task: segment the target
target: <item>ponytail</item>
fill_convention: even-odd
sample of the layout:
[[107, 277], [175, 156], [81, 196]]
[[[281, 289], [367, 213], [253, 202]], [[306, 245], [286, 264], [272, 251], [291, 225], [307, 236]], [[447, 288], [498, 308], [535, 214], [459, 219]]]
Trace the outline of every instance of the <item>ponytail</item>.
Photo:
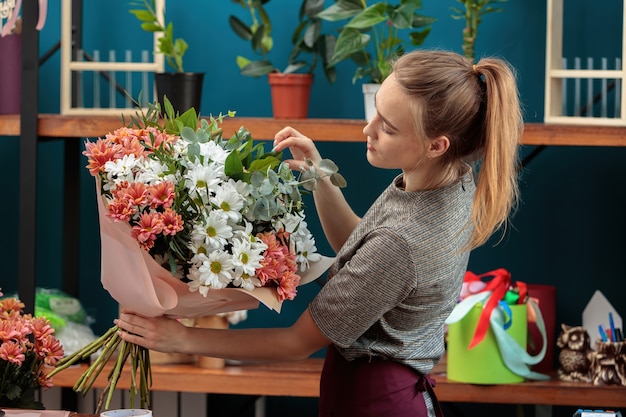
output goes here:
[[467, 247], [473, 249], [483, 244], [500, 228], [505, 224], [518, 199], [519, 192], [517, 182], [518, 150], [523, 130], [523, 122], [514, 71], [505, 61], [497, 58], [484, 58], [474, 65], [462, 56], [453, 52], [416, 50], [398, 58], [394, 65], [395, 78], [413, 101], [411, 105], [414, 110], [417, 136], [421, 138], [434, 138], [445, 135], [450, 141], [449, 149], [441, 157], [442, 168], [449, 170], [463, 163], [473, 163], [477, 169], [477, 188], [473, 205], [471, 224], [473, 230]]
[[483, 126], [484, 148], [482, 157], [479, 161], [477, 187], [473, 205], [472, 218], [474, 228], [469, 247], [474, 248], [485, 243], [496, 230], [505, 225], [509, 215], [516, 205], [519, 197], [518, 178], [518, 161], [517, 152], [523, 132], [523, 120], [513, 71], [502, 60], [492, 59], [482, 59], [475, 66], [476, 72], [485, 86], [485, 96]]

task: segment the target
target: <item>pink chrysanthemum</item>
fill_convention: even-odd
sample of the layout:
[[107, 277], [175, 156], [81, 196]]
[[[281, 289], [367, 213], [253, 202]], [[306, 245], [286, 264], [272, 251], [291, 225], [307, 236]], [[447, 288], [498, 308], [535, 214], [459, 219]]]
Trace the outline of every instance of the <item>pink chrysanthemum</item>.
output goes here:
[[3, 342], [0, 346], [0, 359], [17, 365], [21, 365], [25, 359], [25, 357], [22, 344], [10, 340]]
[[155, 212], [153, 213], [146, 213], [141, 215], [138, 224], [132, 227], [131, 234], [140, 244], [152, 247], [153, 244], [157, 237], [157, 235], [163, 231], [163, 225], [160, 214]]
[[147, 204], [149, 195], [147, 186], [143, 183], [139, 182], [131, 182], [127, 187], [123, 188], [118, 188], [116, 196], [121, 200], [127, 201], [130, 205], [137, 206], [143, 206]]
[[94, 176], [103, 171], [106, 162], [112, 161], [120, 157], [122, 148], [119, 144], [114, 144], [107, 140], [99, 139], [95, 143], [91, 142], [86, 142], [85, 146], [86, 150], [82, 153], [88, 158], [88, 163], [87, 167], [90, 173]]
[[180, 138], [177, 136], [168, 134], [154, 127], [149, 127], [142, 130], [140, 134], [140, 137], [143, 142], [151, 148], [157, 149], [163, 145], [176, 142]]
[[174, 235], [184, 229], [184, 222], [181, 215], [178, 214], [173, 210], [169, 208], [164, 211], [161, 216], [161, 220], [163, 228], [163, 235]]
[[174, 200], [175, 194], [175, 189], [174, 184], [168, 181], [164, 181], [150, 186], [148, 188], [148, 195], [149, 203], [152, 208], [156, 208], [160, 207], [167, 208], [171, 207]]
[[290, 272], [295, 273], [296, 269], [295, 254], [290, 251], [288, 244], [285, 243], [288, 237], [287, 233], [280, 235], [269, 232], [261, 233], [257, 236], [268, 246], [263, 255], [264, 256], [261, 262], [261, 267], [256, 270], [257, 275], [263, 285], [267, 285], [271, 281], [275, 281], [276, 286], [280, 285], [280, 278]]
[[284, 301], [285, 299], [292, 300], [294, 299], [297, 293], [297, 288], [299, 284], [301, 277], [291, 270], [284, 272], [279, 280], [279, 284], [277, 288], [277, 291], [280, 301]]
[[132, 215], [136, 213], [136, 209], [127, 201], [118, 199], [115, 199], [108, 204], [107, 211], [107, 215], [117, 221], [122, 221], [126, 222], [130, 220]]

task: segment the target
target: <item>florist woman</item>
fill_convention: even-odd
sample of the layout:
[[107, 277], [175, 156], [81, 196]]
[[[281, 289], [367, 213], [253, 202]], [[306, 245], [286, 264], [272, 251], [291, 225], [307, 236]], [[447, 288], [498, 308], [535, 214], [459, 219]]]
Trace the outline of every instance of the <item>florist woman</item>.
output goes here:
[[[365, 126], [367, 160], [377, 168], [402, 170], [361, 219], [351, 209], [339, 189], [323, 178], [314, 193], [315, 203], [326, 237], [338, 255], [328, 274], [328, 281], [294, 325], [288, 328], [224, 330], [189, 328], [166, 317], [146, 318], [124, 310], [117, 322], [124, 340], [161, 352], [179, 352], [242, 360], [300, 360], [327, 346], [327, 352], [321, 379], [319, 416], [425, 416], [442, 415], [428, 374], [444, 353], [444, 322], [457, 301], [471, 249], [481, 245], [506, 222], [517, 197], [517, 150], [523, 128], [515, 75], [505, 61], [486, 57], [474, 65], [456, 53], [418, 50], [404, 55], [395, 62], [393, 73], [383, 83], [376, 97], [376, 116]], [[288, 126], [275, 135], [275, 150], [289, 149], [293, 157], [289, 162], [292, 169], [306, 169], [305, 158], [315, 163], [322, 159], [312, 140]], [[476, 173], [470, 168], [478, 163], [481, 169]]]

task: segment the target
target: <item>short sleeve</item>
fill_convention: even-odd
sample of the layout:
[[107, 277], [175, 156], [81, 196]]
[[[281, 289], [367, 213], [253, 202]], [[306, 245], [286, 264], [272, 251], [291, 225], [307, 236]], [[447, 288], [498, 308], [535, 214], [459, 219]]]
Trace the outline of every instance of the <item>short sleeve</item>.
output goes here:
[[416, 269], [410, 256], [409, 249], [405, 239], [388, 228], [378, 228], [363, 237], [358, 245], [355, 245], [352, 253], [346, 255], [347, 259], [325, 285], [312, 302], [309, 308], [312, 316], [322, 333], [335, 344], [344, 348], [348, 347], [388, 311], [403, 301], [416, 287]]

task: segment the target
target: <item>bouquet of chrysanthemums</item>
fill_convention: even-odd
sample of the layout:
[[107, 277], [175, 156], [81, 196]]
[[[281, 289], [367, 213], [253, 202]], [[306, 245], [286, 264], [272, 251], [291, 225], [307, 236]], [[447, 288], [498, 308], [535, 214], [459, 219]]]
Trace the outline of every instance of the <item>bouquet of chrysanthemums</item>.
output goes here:
[[[24, 304], [18, 299], [14, 297], [0, 299], [0, 407], [15, 408], [43, 409], [43, 404], [35, 400], [35, 390], [42, 388], [47, 389], [52, 387], [52, 380], [45, 372], [45, 366], [52, 366], [63, 357], [63, 348], [54, 335], [54, 330], [46, 317], [34, 317], [23, 312]], [[0, 298], [4, 293], [0, 292]]]
[[[106, 290], [124, 307], [148, 316], [166, 315], [183, 318], [256, 308], [260, 302], [279, 312], [282, 301], [294, 299], [298, 285], [315, 279], [327, 269], [332, 260], [317, 253], [314, 239], [307, 227], [300, 188], [313, 189], [318, 179], [328, 175], [337, 186], [345, 186], [345, 181], [332, 161], [326, 160], [296, 176], [283, 161], [280, 153], [265, 151], [262, 143], [255, 143], [249, 131], [242, 127], [231, 137], [225, 139], [220, 125], [225, 115], [199, 119], [193, 109], [175, 117], [168, 111], [161, 125], [151, 114], [159, 115], [158, 109], [96, 141], [86, 143], [87, 168], [96, 179], [100, 222], [102, 261], [101, 281]], [[104, 348], [93, 367], [102, 367], [121, 342], [114, 327], [100, 339], [60, 363], [55, 372]], [[99, 372], [92, 372], [76, 384], [75, 390], [86, 392]], [[120, 353], [149, 360], [144, 350], [130, 345]], [[148, 380], [149, 362], [132, 370], [143, 372], [140, 381]], [[142, 401], [147, 399], [147, 387], [141, 387]]]

